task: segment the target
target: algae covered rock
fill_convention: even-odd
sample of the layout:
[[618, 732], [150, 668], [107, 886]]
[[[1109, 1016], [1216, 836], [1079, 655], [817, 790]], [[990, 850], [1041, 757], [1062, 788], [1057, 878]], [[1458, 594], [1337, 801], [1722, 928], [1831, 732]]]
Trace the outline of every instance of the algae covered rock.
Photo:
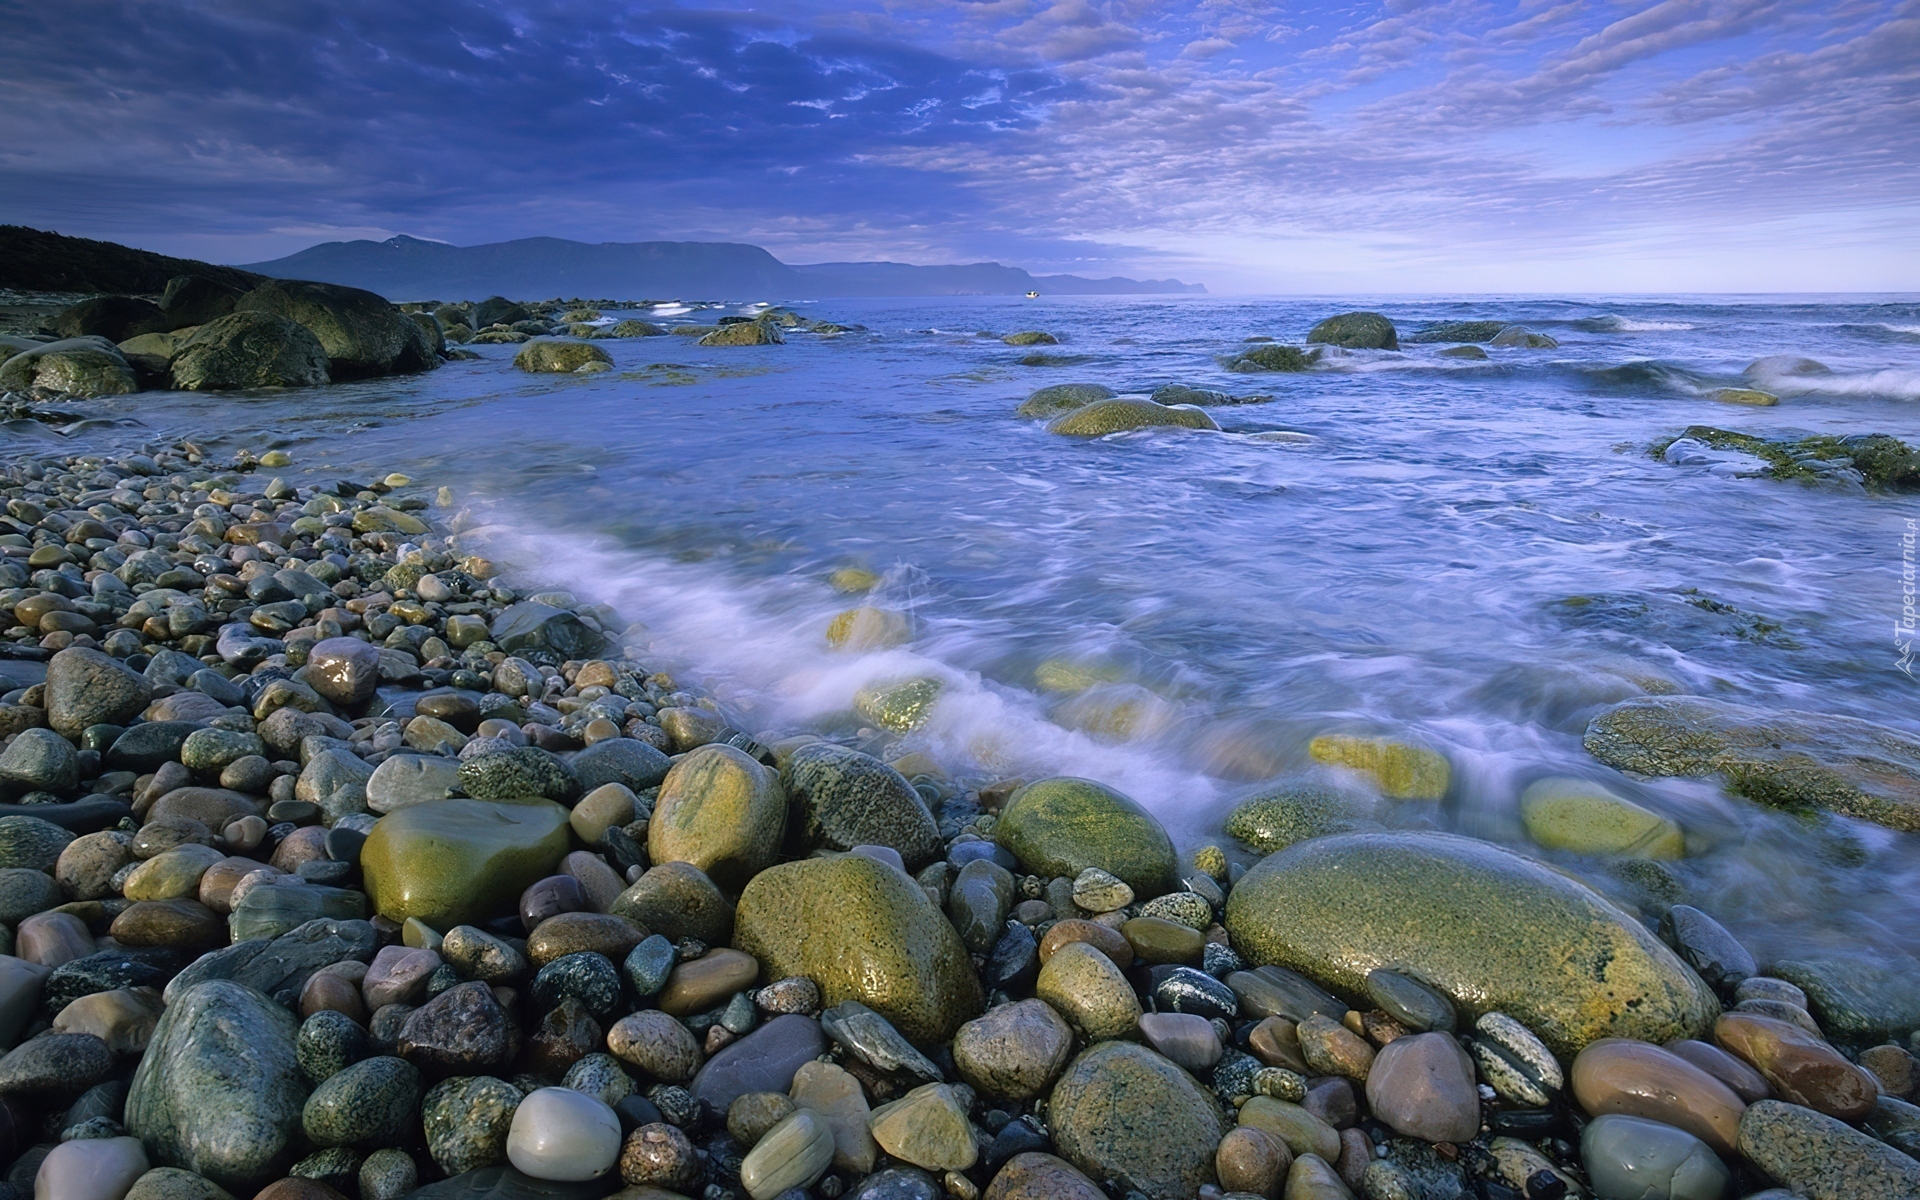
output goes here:
[[1320, 350], [1308, 351], [1286, 344], [1270, 343], [1256, 346], [1241, 353], [1227, 364], [1227, 369], [1235, 373], [1302, 372], [1309, 369], [1320, 359]]
[[431, 370], [441, 365], [423, 331], [382, 297], [370, 291], [333, 284], [275, 279], [261, 284], [235, 302], [235, 312], [265, 312], [288, 318], [308, 328], [328, 355], [330, 375], [336, 380]]
[[778, 329], [768, 322], [756, 321], [743, 321], [724, 325], [700, 338], [697, 345], [711, 347], [730, 347], [781, 344], [785, 341]]
[[825, 632], [828, 645], [837, 650], [854, 651], [881, 649], [904, 644], [911, 639], [912, 629], [910, 620], [903, 612], [871, 606], [862, 606], [841, 612], [832, 619]]
[[1111, 388], [1097, 384], [1073, 383], [1052, 385], [1038, 389], [1029, 395], [1016, 411], [1016, 416], [1027, 418], [1048, 417], [1071, 411], [1093, 402], [1113, 398], [1117, 393]]
[[138, 389], [134, 372], [115, 344], [102, 337], [89, 336], [44, 343], [6, 358], [0, 366], [0, 390], [25, 392], [35, 389], [86, 398], [132, 393]]
[[908, 874], [865, 855], [848, 854], [783, 863], [758, 873], [742, 892], [735, 916], [734, 946], [758, 959], [765, 979], [805, 976], [817, 983], [825, 1006], [856, 1000], [887, 1018], [909, 1039], [922, 1044], [946, 1040], [962, 1023], [980, 1014], [983, 998], [968, 952], [948, 919]]
[[1099, 867], [1125, 881], [1142, 900], [1175, 889], [1176, 854], [1170, 839], [1158, 820], [1130, 798], [1095, 781], [1070, 777], [1056, 777], [1025, 785], [1011, 796], [992, 832], [996, 841], [1012, 853], [1025, 869], [1046, 877], [1073, 877], [1090, 867]]
[[501, 803], [455, 798], [408, 806], [379, 819], [360, 852], [367, 894], [379, 914], [397, 921], [415, 917], [438, 931], [462, 924], [477, 924], [512, 909], [523, 889], [554, 872], [570, 845], [569, 811], [547, 800]]
[[1788, 711], [1770, 712], [1698, 697], [1666, 696], [1629, 700], [1592, 720], [1583, 742], [1590, 755], [1611, 766], [1651, 777], [1722, 775], [1730, 792], [1777, 808], [1826, 810], [1908, 832], [1920, 831], [1920, 740], [1891, 728], [1852, 718]]
[[611, 365], [613, 360], [603, 349], [586, 342], [536, 338], [523, 345], [514, 357], [514, 365], [520, 370], [532, 373], [574, 373], [591, 363]]
[[1596, 782], [1572, 777], [1552, 777], [1534, 782], [1523, 791], [1519, 801], [1521, 819], [1530, 839], [1543, 847], [1585, 854], [1619, 855], [1658, 860], [1674, 860], [1685, 855], [1684, 835], [1676, 822], [1617, 795]]
[[1348, 768], [1369, 775], [1384, 795], [1397, 799], [1438, 800], [1444, 796], [1450, 781], [1450, 767], [1445, 757], [1430, 749], [1390, 739], [1330, 734], [1313, 738], [1309, 745], [1309, 754], [1317, 762]]
[[1396, 330], [1392, 322], [1383, 315], [1375, 312], [1361, 311], [1342, 314], [1322, 320], [1309, 331], [1306, 340], [1309, 344], [1329, 344], [1351, 349], [1375, 349], [1398, 350], [1399, 344]]
[[1218, 425], [1201, 409], [1185, 406], [1166, 406], [1142, 399], [1113, 398], [1093, 402], [1067, 413], [1049, 424], [1047, 432], [1068, 436], [1099, 437], [1118, 432], [1151, 427], [1171, 427], [1218, 431]]
[[1308, 784], [1287, 784], [1266, 789], [1238, 804], [1228, 816], [1224, 830], [1232, 837], [1260, 853], [1273, 853], [1302, 840], [1353, 831], [1364, 821], [1360, 799], [1330, 788]]
[[200, 327], [179, 348], [169, 363], [172, 387], [182, 390], [220, 390], [263, 387], [292, 387], [325, 385], [330, 381], [328, 356], [318, 339], [297, 321], [271, 313], [251, 311], [227, 315]]
[[1227, 1126], [1214, 1100], [1185, 1071], [1154, 1051], [1129, 1042], [1105, 1041], [1085, 1051], [1071, 1063], [1051, 1093], [1048, 1114], [1060, 1155], [1094, 1179], [1115, 1181], [1154, 1200], [1187, 1200], [1214, 1180], [1214, 1154]]
[[917, 869], [941, 853], [943, 844], [936, 824], [924, 801], [899, 771], [868, 755], [826, 741], [801, 746], [782, 765], [779, 777], [791, 807], [791, 838], [800, 853], [822, 848], [846, 851], [857, 845], [885, 845], [897, 850], [910, 869]]
[[924, 725], [943, 689], [943, 683], [937, 678], [920, 678], [898, 683], [885, 684], [861, 689], [855, 700], [855, 707], [861, 714], [883, 728], [902, 733], [914, 731]]
[[1368, 972], [1382, 968], [1418, 977], [1474, 1016], [1497, 1010], [1514, 1017], [1564, 1057], [1603, 1036], [1657, 1042], [1698, 1036], [1720, 1011], [1709, 987], [1639, 922], [1572, 877], [1489, 843], [1446, 834], [1360, 833], [1309, 840], [1271, 856], [1249, 871], [1229, 896], [1224, 921], [1236, 949], [1251, 962], [1288, 967], [1344, 994], [1364, 994]]
[[648, 852], [653, 862], [685, 861], [700, 869], [723, 888], [736, 889], [774, 862], [787, 824], [788, 802], [775, 775], [742, 751], [724, 744], [707, 744], [692, 750], [675, 764], [661, 784], [648, 830]]

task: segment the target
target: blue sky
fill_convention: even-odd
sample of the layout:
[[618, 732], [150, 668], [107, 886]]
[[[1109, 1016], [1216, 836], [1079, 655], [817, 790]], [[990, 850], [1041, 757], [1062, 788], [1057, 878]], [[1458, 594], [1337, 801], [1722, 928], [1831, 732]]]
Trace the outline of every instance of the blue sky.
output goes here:
[[327, 3], [68, 0], [15, 8], [0, 46], [0, 219], [226, 262], [268, 259], [319, 241], [404, 233], [465, 244], [541, 234], [595, 241], [683, 239], [755, 241], [790, 262], [879, 258], [925, 263], [995, 259], [1043, 272], [1181, 277], [1227, 292], [1920, 290], [1920, 0], [1452, 0], [1290, 4], [1229, 0], [1174, 4], [1036, 0], [696, 6], [557, 0], [517, 7], [484, 0], [331, 0]]

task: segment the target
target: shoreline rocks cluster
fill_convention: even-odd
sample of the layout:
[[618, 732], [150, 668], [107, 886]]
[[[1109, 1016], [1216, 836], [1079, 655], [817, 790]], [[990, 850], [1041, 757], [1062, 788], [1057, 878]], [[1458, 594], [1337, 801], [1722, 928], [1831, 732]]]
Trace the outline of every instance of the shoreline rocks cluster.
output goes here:
[[[563, 591], [514, 588], [429, 520], [443, 502], [405, 477], [289, 483], [283, 454], [216, 464], [186, 443], [111, 457], [19, 457], [10, 462], [0, 540], [0, 731], [0, 1190], [58, 1200], [597, 1200], [1022, 1200], [1327, 1200], [1726, 1199], [1778, 1186], [1813, 1200], [1920, 1197], [1917, 1007], [1856, 968], [1806, 960], [1760, 965], [1710, 914], [1680, 903], [1632, 913], [1566, 872], [1486, 841], [1370, 826], [1364, 804], [1434, 805], [1455, 785], [1443, 754], [1389, 738], [1329, 731], [1308, 752], [1353, 790], [1275, 784], [1233, 811], [1227, 843], [1179, 847], [1143, 806], [1089, 779], [954, 780], [921, 754], [883, 759], [822, 737], [736, 730], [715, 698], [659, 669], [614, 614]], [[1559, 778], [1528, 790], [1525, 827], [1543, 847], [1651, 869], [1686, 849], [1677, 825], [1601, 786]], [[1650, 775], [1748, 771], [1780, 797], [1807, 775], [1776, 771], [1744, 734], [1677, 754], [1656, 719], [1596, 721], [1596, 754]], [[1795, 732], [1832, 766], [1819, 795], [1864, 795], [1866, 732], [1847, 725]], [[913, 730], [939, 692], [912, 682], [860, 698], [861, 711], [887, 730]], [[903, 615], [867, 605], [834, 622], [828, 641], [850, 648], [898, 643], [910, 632]]]

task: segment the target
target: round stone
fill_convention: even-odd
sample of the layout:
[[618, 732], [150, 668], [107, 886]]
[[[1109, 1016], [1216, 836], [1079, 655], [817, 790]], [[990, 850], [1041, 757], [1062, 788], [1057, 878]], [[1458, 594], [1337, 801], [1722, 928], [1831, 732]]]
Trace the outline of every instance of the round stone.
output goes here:
[[776, 777], [745, 753], [728, 745], [701, 745], [674, 765], [661, 785], [648, 826], [648, 852], [653, 862], [688, 862], [725, 888], [742, 888], [773, 863], [786, 827], [787, 805]]
[[691, 1080], [702, 1064], [703, 1056], [699, 1043], [684, 1024], [663, 1012], [647, 1010], [624, 1017], [613, 1025], [607, 1035], [608, 1047], [616, 1057], [636, 1067], [649, 1076], [667, 1083], [682, 1084]]
[[617, 1117], [607, 1105], [580, 1092], [564, 1088], [540, 1088], [525, 1097], [514, 1112], [506, 1142], [508, 1159], [517, 1170], [535, 1179], [571, 1182], [596, 1179], [606, 1174], [621, 1157], [621, 1128]]
[[1682, 1129], [1633, 1116], [1610, 1114], [1598, 1117], [1585, 1127], [1580, 1140], [1581, 1157], [1596, 1193], [1602, 1196], [1650, 1196], [1673, 1200], [1722, 1200], [1731, 1174], [1703, 1141]]
[[450, 1176], [507, 1162], [507, 1142], [515, 1113], [523, 1098], [521, 1090], [502, 1080], [485, 1076], [465, 1076], [446, 1079], [427, 1092], [420, 1109], [430, 1156]]
[[1574, 1061], [1571, 1072], [1574, 1095], [1588, 1115], [1615, 1113], [1646, 1118], [1683, 1129], [1699, 1137], [1723, 1157], [1733, 1157], [1746, 1104], [1720, 1081], [1697, 1066], [1657, 1046], [1621, 1039], [1604, 1039], [1587, 1046]]
[[981, 1094], [997, 1099], [1021, 1101], [1033, 1098], [1051, 1086], [1071, 1056], [1073, 1034], [1067, 1023], [1043, 1000], [1031, 999], [1003, 1005], [960, 1027], [952, 1042], [953, 1059], [960, 1078]]
[[649, 1186], [677, 1192], [692, 1191], [700, 1178], [702, 1166], [694, 1146], [683, 1132], [671, 1125], [661, 1122], [638, 1127], [629, 1135], [618, 1153], [621, 1178], [631, 1186]]
[[1120, 878], [1138, 895], [1152, 897], [1173, 889], [1176, 857], [1170, 840], [1161, 824], [1127, 796], [1090, 780], [1063, 777], [1027, 784], [1010, 797], [993, 829], [994, 840], [1014, 854], [1025, 869], [1047, 877], [1073, 876], [1090, 867], [1098, 867]]
[[407, 1132], [421, 1095], [421, 1077], [412, 1065], [399, 1058], [384, 1056], [364, 1059], [327, 1078], [308, 1098], [303, 1114], [303, 1128], [310, 1140], [320, 1146], [355, 1146], [374, 1147], [397, 1144]]
[[1048, 1106], [1055, 1141], [1063, 1157], [1094, 1179], [1111, 1179], [1156, 1200], [1187, 1200], [1212, 1178], [1214, 1153], [1225, 1131], [1215, 1103], [1185, 1072], [1152, 1051], [1132, 1043], [1115, 1041], [1095, 1045], [1076, 1058], [1053, 1089]]
[[1088, 943], [1075, 942], [1059, 947], [1042, 967], [1035, 988], [1036, 997], [1052, 1006], [1080, 1036], [1091, 1042], [1131, 1036], [1135, 1031], [1142, 1009], [1130, 983], [1111, 959]]

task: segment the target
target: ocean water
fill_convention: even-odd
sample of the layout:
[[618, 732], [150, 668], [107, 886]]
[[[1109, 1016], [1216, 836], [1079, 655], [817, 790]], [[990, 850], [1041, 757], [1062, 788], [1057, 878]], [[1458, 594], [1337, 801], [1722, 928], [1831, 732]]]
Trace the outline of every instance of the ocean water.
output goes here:
[[[1385, 824], [1447, 828], [1525, 847], [1515, 799], [1529, 781], [1555, 773], [1593, 777], [1683, 823], [1690, 852], [1673, 870], [1691, 900], [1722, 919], [1761, 956], [1911, 953], [1920, 904], [1920, 839], [1842, 820], [1808, 825], [1689, 780], [1631, 781], [1593, 761], [1579, 744], [1587, 720], [1645, 690], [1701, 693], [1768, 708], [1847, 714], [1920, 732], [1920, 688], [1896, 666], [1902, 535], [1920, 499], [1743, 477], [1734, 468], [1662, 462], [1647, 447], [1696, 423], [1770, 435], [1886, 433], [1920, 443], [1920, 302], [1913, 298], [1481, 298], [1366, 299], [1121, 298], [828, 301], [797, 306], [805, 315], [866, 327], [834, 338], [793, 332], [785, 346], [704, 350], [679, 337], [605, 342], [617, 369], [581, 379], [517, 373], [506, 345], [424, 376], [246, 397], [151, 393], [91, 406], [139, 424], [88, 430], [71, 440], [101, 444], [196, 434], [219, 450], [286, 448], [294, 480], [396, 470], [451, 488], [495, 556], [646, 624], [655, 656], [713, 689], [737, 724], [768, 737], [811, 728], [875, 740], [849, 708], [861, 687], [932, 675], [945, 685], [926, 727], [902, 740], [966, 779], [1072, 773], [1112, 783], [1154, 810], [1185, 845], [1214, 837], [1235, 799], [1271, 778], [1310, 776], [1306, 741], [1328, 730], [1393, 735], [1443, 749], [1455, 771], [1444, 803], [1382, 803]], [[1316, 319], [1357, 306], [1388, 313], [1405, 337], [1431, 321], [1495, 318], [1555, 336], [1558, 349], [1490, 349], [1488, 362], [1441, 358], [1442, 344], [1331, 354], [1306, 373], [1237, 375], [1221, 366], [1251, 336], [1298, 342]], [[1176, 382], [1272, 399], [1210, 410], [1222, 431], [1151, 430], [1086, 441], [1053, 436], [1013, 411], [1035, 387], [1089, 381], [1130, 393]], [[849, 565], [882, 575], [871, 602], [910, 613], [914, 640], [884, 652], [837, 654], [823, 639], [832, 615], [862, 600], [834, 592], [826, 576]], [[1645, 898], [1598, 863], [1555, 859], [1631, 904]], [[1725, 405], [1709, 394], [1730, 385], [1777, 392], [1777, 408]], [[1102, 681], [1079, 695], [1046, 690], [1064, 663]], [[1057, 347], [1012, 348], [991, 336], [1028, 328], [1059, 334]]]

